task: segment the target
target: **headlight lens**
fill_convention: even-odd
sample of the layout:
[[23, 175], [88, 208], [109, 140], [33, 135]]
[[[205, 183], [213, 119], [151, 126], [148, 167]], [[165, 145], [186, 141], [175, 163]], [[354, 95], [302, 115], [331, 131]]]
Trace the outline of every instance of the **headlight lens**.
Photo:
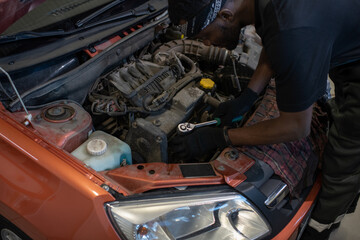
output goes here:
[[130, 240], [167, 239], [202, 239], [206, 240], [215, 239], [257, 239], [267, 234], [270, 230], [268, 224], [249, 202], [241, 195], [235, 192], [227, 192], [217, 193], [211, 192], [187, 196], [174, 196], [143, 200], [133, 200], [120, 202], [116, 202], [107, 204], [108, 211], [122, 236]]

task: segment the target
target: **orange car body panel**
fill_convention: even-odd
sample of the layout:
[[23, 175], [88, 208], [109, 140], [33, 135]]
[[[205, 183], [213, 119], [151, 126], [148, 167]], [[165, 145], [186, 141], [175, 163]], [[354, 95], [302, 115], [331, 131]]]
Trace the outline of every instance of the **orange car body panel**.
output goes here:
[[298, 230], [300, 225], [304, 219], [306, 215], [314, 203], [317, 196], [320, 190], [321, 186], [321, 181], [320, 176], [318, 176], [309, 194], [304, 202], [293, 218], [281, 232], [273, 238], [273, 240], [277, 240], [292, 239], [293, 236], [295, 236], [294, 233], [296, 234]]
[[101, 178], [94, 175], [84, 167], [81, 172], [81, 164], [71, 166], [70, 162], [63, 161], [67, 154], [61, 150], [49, 145], [35, 135], [31, 137], [31, 132], [2, 113], [0, 113], [0, 211], [2, 215], [34, 239], [119, 239], [108, 218], [104, 208], [104, 203], [115, 200], [112, 196], [100, 186]]
[[[225, 155], [232, 149], [227, 147], [218, 157], [218, 158], [210, 163], [214, 171], [214, 176], [190, 177], [184, 177], [179, 164], [170, 164], [158, 162], [156, 163], [136, 164], [103, 172], [109, 179], [121, 184], [122, 189], [118, 189], [126, 194], [123, 195], [129, 195], [137, 193], [142, 193], [150, 190], [164, 188], [186, 186], [218, 185], [227, 183], [229, 186], [236, 187], [247, 179], [244, 174], [255, 162], [254, 160], [241, 153], [236, 161], [228, 159]], [[181, 164], [184, 165], [194, 165], [192, 164]], [[117, 191], [117, 187], [112, 187]], [[198, 166], [202, 164], [194, 164]]]
[[[216, 176], [201, 178], [184, 178], [181, 173], [178, 164], [153, 163], [143, 164], [140, 169], [137, 164], [103, 173], [107, 178], [89, 168], [66, 152], [48, 142], [37, 134], [35, 130], [20, 123], [11, 118], [11, 114], [0, 105], [0, 213], [6, 218], [34, 239], [120, 239], [110, 221], [104, 208], [104, 203], [114, 201], [114, 197], [102, 188], [101, 184], [106, 184], [125, 196], [160, 188], [177, 186], [214, 185], [222, 184], [237, 185], [246, 179], [243, 174], [253, 164], [252, 160], [244, 158], [239, 166], [233, 166], [226, 161], [216, 161], [212, 163]], [[320, 188], [320, 179], [318, 178], [309, 195], [289, 224], [273, 239], [290, 239], [297, 231], [306, 214], [312, 206]], [[150, 170], [154, 170], [154, 174], [149, 174]]]

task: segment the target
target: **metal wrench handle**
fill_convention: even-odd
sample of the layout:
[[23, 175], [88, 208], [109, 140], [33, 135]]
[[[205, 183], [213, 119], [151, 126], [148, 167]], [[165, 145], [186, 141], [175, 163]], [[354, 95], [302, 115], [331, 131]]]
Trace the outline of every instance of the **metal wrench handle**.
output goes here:
[[216, 120], [210, 120], [212, 121], [201, 122], [203, 123], [193, 124], [195, 125], [194, 128], [197, 128], [206, 126], [218, 124], [218, 121]]

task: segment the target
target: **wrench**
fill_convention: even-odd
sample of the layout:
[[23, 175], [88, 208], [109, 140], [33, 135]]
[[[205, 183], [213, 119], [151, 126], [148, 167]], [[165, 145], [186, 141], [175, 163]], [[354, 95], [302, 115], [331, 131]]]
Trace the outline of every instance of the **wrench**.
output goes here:
[[209, 121], [208, 121], [201, 123], [196, 124], [192, 123], [184, 122], [186, 123], [180, 123], [177, 128], [177, 130], [179, 134], [183, 134], [188, 133], [192, 131], [196, 128], [212, 125], [219, 125], [220, 123], [220, 119], [216, 118], [216, 119]]

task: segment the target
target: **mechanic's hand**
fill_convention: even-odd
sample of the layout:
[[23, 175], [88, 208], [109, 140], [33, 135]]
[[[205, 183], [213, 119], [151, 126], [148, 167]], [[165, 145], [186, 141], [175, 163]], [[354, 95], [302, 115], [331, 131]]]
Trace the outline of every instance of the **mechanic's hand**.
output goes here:
[[237, 98], [226, 102], [221, 103], [216, 110], [213, 115], [214, 118], [220, 118], [221, 122], [221, 126], [231, 126], [235, 123], [241, 120], [243, 114], [245, 114], [251, 107], [254, 103], [258, 97], [257, 93], [250, 89], [251, 88], [246, 88], [242, 94]]
[[203, 127], [205, 128], [200, 128], [196, 129], [191, 133], [187, 135], [183, 136], [178, 136], [172, 141], [172, 145], [174, 154], [182, 159], [189, 160], [193, 158], [198, 157], [203, 155], [209, 151], [213, 150], [219, 147], [223, 148], [227, 146], [224, 136], [223, 129], [221, 128]]

